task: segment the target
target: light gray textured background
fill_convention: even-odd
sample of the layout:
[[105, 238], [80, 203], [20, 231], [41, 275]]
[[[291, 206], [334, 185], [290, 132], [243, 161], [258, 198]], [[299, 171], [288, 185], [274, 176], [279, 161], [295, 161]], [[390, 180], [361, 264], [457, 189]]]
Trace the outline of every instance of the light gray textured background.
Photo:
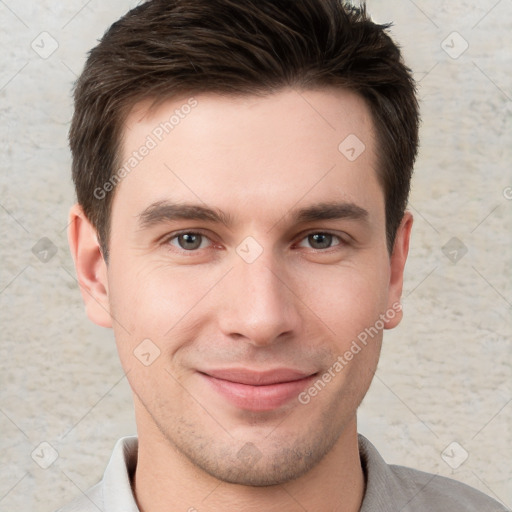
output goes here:
[[[512, 507], [512, 319], [512, 0], [452, 1], [368, 0], [368, 8], [378, 22], [395, 21], [393, 31], [419, 83], [423, 118], [421, 153], [417, 163], [410, 206], [416, 220], [407, 270], [404, 298], [405, 319], [398, 329], [386, 333], [380, 369], [360, 412], [360, 431], [371, 439], [389, 462], [411, 466], [464, 481]], [[92, 325], [85, 316], [66, 240], [67, 212], [74, 199], [66, 137], [72, 110], [70, 87], [83, 66], [85, 55], [107, 27], [136, 2], [119, 0], [28, 1], [0, 0], [0, 106], [1, 182], [0, 213], [1, 239], [0, 312], [2, 319], [0, 411], [0, 509], [51, 512], [96, 482], [101, 476], [117, 437], [135, 432], [130, 392], [119, 364], [111, 331]], [[59, 456], [47, 470], [39, 466], [51, 462], [52, 446]]]

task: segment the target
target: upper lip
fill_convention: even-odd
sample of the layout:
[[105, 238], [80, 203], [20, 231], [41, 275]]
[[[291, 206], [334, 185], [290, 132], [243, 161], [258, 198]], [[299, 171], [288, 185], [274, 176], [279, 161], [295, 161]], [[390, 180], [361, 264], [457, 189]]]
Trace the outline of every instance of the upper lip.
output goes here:
[[241, 368], [232, 368], [228, 369], [215, 369], [200, 372], [214, 378], [242, 384], [259, 386], [296, 381], [309, 377], [314, 374], [294, 369], [284, 368], [280, 368], [271, 370], [261, 371], [250, 370]]

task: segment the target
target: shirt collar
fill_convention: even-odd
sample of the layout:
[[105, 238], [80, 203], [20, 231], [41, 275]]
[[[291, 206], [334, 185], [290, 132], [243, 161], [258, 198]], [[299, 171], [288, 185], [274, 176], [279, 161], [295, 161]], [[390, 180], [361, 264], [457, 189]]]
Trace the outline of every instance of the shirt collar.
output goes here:
[[103, 494], [104, 510], [115, 512], [140, 512], [136, 503], [131, 483], [135, 470], [137, 462], [138, 438], [134, 436], [120, 438], [115, 446], [110, 460], [105, 471], [103, 481]]
[[403, 500], [404, 496], [403, 492], [390, 467], [384, 460], [375, 447], [363, 436], [359, 434], [358, 437], [360, 457], [363, 470], [365, 474], [366, 487], [362, 504], [359, 512], [394, 512], [398, 510], [403, 510], [404, 505]]

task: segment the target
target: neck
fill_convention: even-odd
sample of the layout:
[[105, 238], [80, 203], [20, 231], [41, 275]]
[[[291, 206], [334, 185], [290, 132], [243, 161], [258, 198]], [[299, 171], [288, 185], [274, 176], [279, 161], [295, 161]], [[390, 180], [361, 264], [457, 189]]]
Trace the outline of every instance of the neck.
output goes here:
[[246, 486], [220, 481], [194, 465], [152, 426], [138, 423], [139, 443], [138, 459], [134, 482], [134, 491], [141, 512], [167, 512], [172, 509], [193, 512], [224, 512], [228, 510], [243, 510], [247, 512], [259, 512], [263, 510], [270, 512], [295, 512], [299, 510], [350, 512], [359, 512], [364, 493], [365, 483], [358, 448], [356, 421], [355, 417], [346, 427], [334, 447], [312, 470], [295, 480], [278, 485], [259, 487]]

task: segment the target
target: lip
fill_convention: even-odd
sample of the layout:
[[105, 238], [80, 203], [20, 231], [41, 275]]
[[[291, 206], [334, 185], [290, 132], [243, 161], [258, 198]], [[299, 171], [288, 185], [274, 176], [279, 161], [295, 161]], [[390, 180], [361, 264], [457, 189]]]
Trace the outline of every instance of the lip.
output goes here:
[[219, 394], [237, 408], [255, 412], [270, 411], [281, 407], [298, 396], [317, 375], [293, 369], [282, 368], [261, 372], [244, 369], [234, 368], [232, 369], [218, 369], [198, 372], [201, 377]]

